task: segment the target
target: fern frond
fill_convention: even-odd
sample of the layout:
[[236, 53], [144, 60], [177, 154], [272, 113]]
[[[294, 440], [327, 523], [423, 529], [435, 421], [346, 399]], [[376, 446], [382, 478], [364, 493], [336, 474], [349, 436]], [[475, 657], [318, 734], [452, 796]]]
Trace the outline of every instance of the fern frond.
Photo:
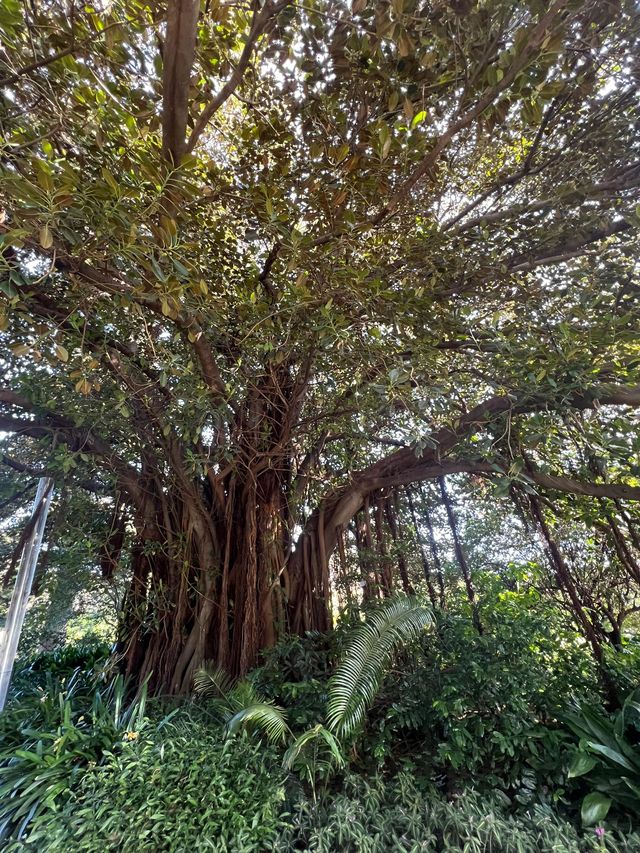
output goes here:
[[363, 623], [357, 626], [347, 643], [344, 656], [329, 684], [328, 719], [329, 729], [341, 737], [349, 736], [361, 723], [380, 686], [389, 660], [396, 647], [417, 637], [424, 628], [432, 624], [433, 618], [430, 610], [415, 599], [402, 596], [397, 596], [386, 601], [374, 610], [370, 611]]
[[266, 702], [260, 702], [244, 708], [233, 715], [227, 724], [227, 735], [231, 736], [246, 728], [252, 728], [257, 729], [264, 733], [270, 743], [284, 742], [290, 730], [286, 721], [286, 713], [282, 708]]
[[195, 673], [193, 677], [193, 686], [195, 693], [205, 697], [221, 699], [226, 699], [234, 685], [234, 680], [225, 670], [218, 666], [206, 662], [203, 667], [199, 668]]

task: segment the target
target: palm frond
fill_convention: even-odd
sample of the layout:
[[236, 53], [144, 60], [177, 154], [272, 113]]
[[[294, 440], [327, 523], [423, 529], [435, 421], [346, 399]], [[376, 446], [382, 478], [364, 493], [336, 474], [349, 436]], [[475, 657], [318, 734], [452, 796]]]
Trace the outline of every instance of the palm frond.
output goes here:
[[196, 694], [206, 697], [221, 699], [226, 699], [234, 685], [234, 680], [225, 670], [220, 667], [210, 663], [205, 663], [205, 665], [197, 670], [193, 677], [193, 687]]
[[434, 621], [430, 610], [412, 597], [397, 596], [386, 601], [368, 614], [364, 622], [357, 626], [347, 643], [344, 656], [329, 684], [329, 696], [327, 717], [330, 729], [340, 737], [348, 736], [360, 725], [380, 686], [389, 658], [398, 645], [416, 638], [423, 629]]
[[227, 698], [232, 715], [239, 711], [256, 704], [270, 704], [255, 688], [252, 683], [245, 679], [236, 683]]
[[267, 702], [259, 702], [241, 709], [229, 719], [226, 729], [227, 735], [231, 736], [246, 728], [252, 728], [260, 730], [266, 736], [268, 741], [272, 743], [284, 742], [290, 730], [287, 724], [285, 711], [280, 707]]
[[344, 767], [345, 759], [337, 739], [329, 730], [319, 724], [301, 734], [286, 751], [283, 760], [283, 767], [288, 770], [293, 770], [303, 757], [311, 744], [316, 748], [318, 740], [325, 746], [329, 761], [324, 762], [327, 767]]

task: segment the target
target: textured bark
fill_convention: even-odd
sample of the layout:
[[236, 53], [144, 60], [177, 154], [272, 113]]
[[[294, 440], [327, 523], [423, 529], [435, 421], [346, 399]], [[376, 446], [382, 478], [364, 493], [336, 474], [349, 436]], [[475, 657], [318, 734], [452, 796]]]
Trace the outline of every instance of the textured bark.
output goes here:
[[[132, 579], [123, 610], [123, 623], [119, 647], [125, 671], [140, 679], [151, 673], [151, 688], [156, 692], [181, 693], [189, 690], [194, 670], [210, 659], [218, 662], [234, 674], [243, 674], [257, 663], [259, 651], [270, 646], [291, 627], [288, 616], [299, 611], [304, 612], [304, 629], [326, 630], [329, 626], [327, 601], [310, 606], [307, 584], [296, 587], [300, 600], [285, 586], [286, 502], [278, 477], [268, 470], [259, 478], [230, 476], [225, 486], [225, 507], [218, 506], [210, 494], [158, 488], [144, 518], [137, 518], [138, 533], [132, 554]], [[314, 591], [316, 595], [329, 595], [328, 587]]]

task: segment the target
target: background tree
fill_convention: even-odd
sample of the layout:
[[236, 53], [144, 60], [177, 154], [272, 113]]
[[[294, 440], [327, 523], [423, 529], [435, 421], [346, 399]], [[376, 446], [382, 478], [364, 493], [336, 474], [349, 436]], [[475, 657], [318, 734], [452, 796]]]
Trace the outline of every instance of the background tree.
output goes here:
[[[332, 598], [329, 559], [351, 523], [388, 556], [378, 498], [391, 490], [458, 472], [524, 482], [530, 491], [577, 494], [620, 503], [639, 499], [637, 435], [628, 412], [640, 404], [637, 331], [638, 15], [632, 2], [441, 3], [412, 0], [345, 5], [339, 2], [228, 4], [115, 2], [104, 7], [11, 3], [0, 12], [3, 339], [6, 380], [0, 392], [0, 423], [7, 455], [16, 465], [33, 463], [89, 491], [111, 490], [131, 526], [131, 580], [124, 607], [120, 646], [126, 670], [166, 691], [186, 690], [203, 659], [215, 659], [233, 672], [245, 672], [281, 632], [330, 627]], [[602, 465], [581, 465], [569, 425]], [[386, 566], [382, 593], [396, 582]]]

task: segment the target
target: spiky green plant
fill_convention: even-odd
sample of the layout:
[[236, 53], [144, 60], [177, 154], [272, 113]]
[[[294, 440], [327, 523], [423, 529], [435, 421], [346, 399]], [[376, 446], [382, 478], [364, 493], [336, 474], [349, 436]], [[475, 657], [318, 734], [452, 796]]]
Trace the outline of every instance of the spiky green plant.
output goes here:
[[283, 709], [268, 702], [254, 703], [240, 710], [229, 719], [226, 730], [229, 735], [235, 735], [241, 730], [254, 727], [264, 733], [269, 743], [283, 743], [290, 731], [286, 721], [286, 715]]
[[[358, 729], [381, 684], [392, 653], [401, 644], [413, 640], [433, 621], [431, 611], [416, 599], [399, 595], [387, 600], [368, 612], [364, 621], [354, 629], [348, 640], [343, 658], [330, 682], [327, 710], [328, 728], [321, 724], [312, 727], [293, 740], [284, 757], [284, 768], [299, 771], [309, 784], [315, 800], [316, 784], [319, 777], [328, 780], [334, 770], [343, 767], [345, 762], [340, 741], [350, 736]], [[283, 709], [263, 699], [248, 681], [233, 682], [223, 670], [213, 665], [199, 670], [194, 676], [194, 688], [200, 695], [210, 697], [225, 722], [227, 735], [234, 735], [243, 730], [252, 729], [262, 732], [270, 743], [282, 743], [292, 734]]]
[[316, 789], [318, 778], [327, 781], [335, 770], [344, 767], [346, 762], [339, 741], [323, 724], [319, 724], [304, 732], [295, 739], [286, 752], [283, 761], [283, 765], [286, 770], [297, 772], [308, 782], [315, 802], [317, 798]]
[[226, 733], [232, 736], [245, 729], [261, 731], [270, 743], [283, 743], [290, 732], [284, 709], [263, 698], [247, 680], [234, 681], [221, 667], [210, 665], [201, 668], [195, 673], [193, 682], [195, 693], [211, 699], [210, 709], [226, 724]]
[[193, 678], [193, 687], [195, 692], [199, 695], [209, 698], [226, 699], [232, 690], [235, 683], [233, 678], [221, 667], [207, 661], [204, 666], [197, 670]]
[[367, 614], [366, 619], [355, 628], [347, 643], [343, 658], [330, 682], [327, 715], [329, 729], [342, 738], [351, 736], [360, 726], [379, 689], [393, 651], [400, 645], [414, 639], [433, 622], [431, 611], [416, 599], [403, 596], [396, 596], [387, 600]]

